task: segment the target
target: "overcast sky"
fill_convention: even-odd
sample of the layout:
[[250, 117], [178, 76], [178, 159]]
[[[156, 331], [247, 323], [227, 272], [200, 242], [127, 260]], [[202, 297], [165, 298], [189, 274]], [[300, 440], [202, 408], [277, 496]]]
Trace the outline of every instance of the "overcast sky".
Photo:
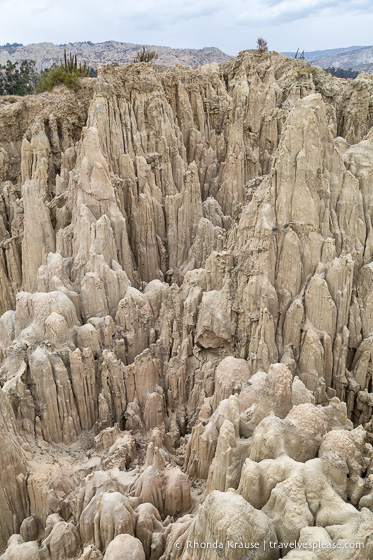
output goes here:
[[371, 45], [373, 41], [373, 0], [140, 0], [0, 0], [0, 44], [18, 42], [26, 44], [47, 41], [59, 44], [77, 41], [89, 41], [98, 42], [112, 40], [127, 42], [198, 48], [206, 46], [215, 46], [232, 55], [244, 49], [255, 48], [257, 36], [262, 36], [267, 39], [270, 49], [280, 51], [300, 49], [313, 50], [360, 45]]

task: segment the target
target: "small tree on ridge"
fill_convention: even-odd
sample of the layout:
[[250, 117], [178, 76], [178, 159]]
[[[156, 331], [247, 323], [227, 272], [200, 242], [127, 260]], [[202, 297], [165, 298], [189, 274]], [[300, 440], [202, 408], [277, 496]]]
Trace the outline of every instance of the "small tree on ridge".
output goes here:
[[257, 41], [257, 49], [261, 52], [267, 52], [268, 50], [268, 46], [267, 41], [263, 38], [258, 38]]

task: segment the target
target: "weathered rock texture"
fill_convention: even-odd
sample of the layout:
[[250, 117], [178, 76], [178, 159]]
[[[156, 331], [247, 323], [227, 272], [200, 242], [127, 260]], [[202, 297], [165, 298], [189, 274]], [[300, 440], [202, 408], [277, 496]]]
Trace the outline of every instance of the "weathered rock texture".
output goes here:
[[[245, 52], [229, 63], [207, 65], [197, 69], [159, 67], [147, 64], [102, 67], [96, 80], [85, 80], [76, 95], [61, 88], [0, 110], [0, 470], [0, 547], [4, 559], [97, 560], [256, 559], [369, 560], [373, 554], [373, 449], [372, 445], [373, 373], [373, 78], [361, 74], [358, 85], [342, 85], [321, 70], [310, 76], [304, 63], [277, 54]], [[259, 542], [256, 549], [198, 548], [189, 543]], [[334, 549], [307, 549], [307, 542], [336, 543]], [[283, 549], [282, 543], [303, 542], [304, 550]], [[344, 548], [345, 542], [362, 543], [359, 548]]]

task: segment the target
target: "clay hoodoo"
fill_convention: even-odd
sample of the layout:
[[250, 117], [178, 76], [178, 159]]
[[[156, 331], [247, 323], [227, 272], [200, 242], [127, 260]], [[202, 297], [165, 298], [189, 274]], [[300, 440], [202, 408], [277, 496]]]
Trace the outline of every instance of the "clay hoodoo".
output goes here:
[[[154, 560], [245, 559], [248, 551], [192, 548], [188, 542], [259, 542], [252, 559], [369, 560], [373, 554], [373, 377], [373, 77], [362, 73], [357, 83], [342, 84], [320, 69], [307, 74], [305, 63], [275, 53], [243, 52], [233, 61], [194, 68], [135, 64], [101, 67], [97, 80], [85, 79], [76, 93], [60, 88], [0, 109], [0, 506], [0, 552], [2, 560]], [[341, 544], [331, 550], [282, 550], [278, 544], [293, 541]], [[342, 547], [345, 542], [362, 543], [360, 550]]]

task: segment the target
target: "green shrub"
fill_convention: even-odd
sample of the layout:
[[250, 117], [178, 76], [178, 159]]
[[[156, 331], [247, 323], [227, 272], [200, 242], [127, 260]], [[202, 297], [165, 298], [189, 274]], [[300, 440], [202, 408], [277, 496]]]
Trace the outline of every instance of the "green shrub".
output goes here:
[[52, 65], [52, 67], [46, 69], [41, 72], [38, 88], [38, 92], [45, 91], [50, 91], [56, 86], [60, 85], [64, 85], [72, 89], [76, 90], [80, 88], [79, 79], [77, 75], [67, 72], [60, 66]]
[[77, 55], [72, 55], [71, 52], [68, 58], [65, 48], [64, 55], [64, 59], [61, 58], [59, 66], [55, 64], [41, 72], [38, 87], [38, 91], [51, 91], [55, 86], [64, 85], [75, 91], [81, 87], [80, 84], [79, 78], [84, 77], [89, 77], [93, 73], [91, 68], [84, 63], [84, 64], [77, 62]]
[[333, 76], [346, 79], [350, 78], [354, 79], [358, 76], [359, 72], [360, 71], [355, 71], [351, 69], [351, 68], [347, 70], [339, 68], [331, 67], [327, 67], [329, 68], [325, 68], [325, 71], [331, 73]]
[[298, 66], [295, 71], [293, 75], [298, 80], [300, 80], [304, 78], [308, 78], [316, 74], [317, 70], [314, 66], [313, 68], [309, 63], [306, 63], [302, 61], [301, 65]]
[[31, 60], [25, 60], [18, 64], [18, 62], [12, 63], [9, 59], [5, 65], [0, 65], [0, 95], [18, 95], [22, 96], [30, 94], [34, 92], [37, 79], [37, 75], [35, 67], [35, 62]]

